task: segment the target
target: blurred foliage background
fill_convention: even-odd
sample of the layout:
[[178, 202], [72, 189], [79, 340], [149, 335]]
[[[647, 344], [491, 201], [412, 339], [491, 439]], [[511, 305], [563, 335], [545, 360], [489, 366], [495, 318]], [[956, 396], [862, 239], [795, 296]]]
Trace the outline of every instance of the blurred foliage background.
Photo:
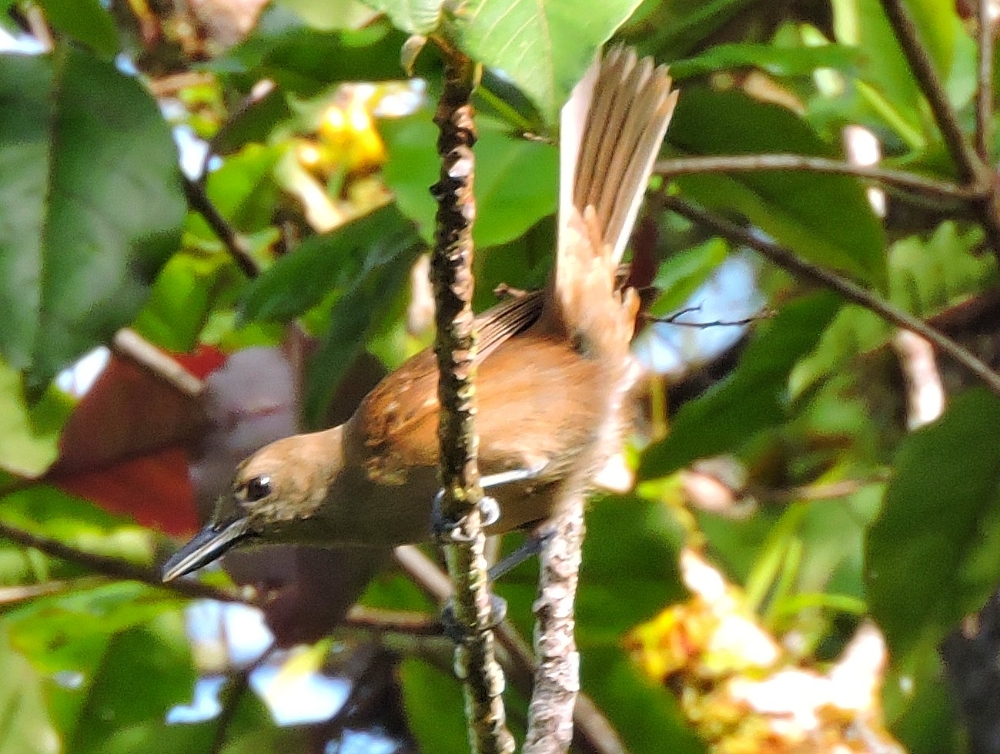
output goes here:
[[[423, 253], [433, 231], [436, 132], [430, 119], [441, 82], [440, 38], [486, 65], [478, 95], [476, 304], [488, 308], [499, 285], [528, 290], [543, 285], [553, 260], [558, 109], [600, 45], [614, 37], [669, 65], [683, 94], [631, 249], [632, 281], [658, 289], [639, 348], [650, 368], [636, 399], [639, 419], [626, 456], [632, 491], [596, 495], [590, 507], [577, 616], [584, 693], [575, 745], [592, 752], [1000, 751], [997, 586], [1000, 582], [1000, 317], [995, 107], [995, 3], [936, 0], [634, 0], [441, 3], [339, 0], [0, 0], [0, 263], [0, 752], [466, 751], [467, 743], [448, 642], [436, 627], [435, 563], [382, 552], [284, 549], [234, 556], [199, 580], [161, 587], [155, 566], [196, 526], [242, 456], [273, 438], [343, 420], [378, 378], [431, 341]], [[528, 663], [514, 635], [529, 636], [535, 574], [529, 562], [497, 585], [512, 607], [505, 655], [513, 729], [523, 726]], [[910, 315], [931, 328], [917, 337]]]

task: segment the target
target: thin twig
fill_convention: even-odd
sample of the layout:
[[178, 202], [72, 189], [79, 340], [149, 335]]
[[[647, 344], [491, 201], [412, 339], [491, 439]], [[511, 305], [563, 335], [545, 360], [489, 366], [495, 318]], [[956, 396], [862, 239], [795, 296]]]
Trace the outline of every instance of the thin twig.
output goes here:
[[83, 551], [42, 535], [36, 534], [4, 522], [0, 522], [0, 538], [9, 540], [25, 547], [36, 549], [50, 556], [78, 564], [96, 573], [116, 579], [137, 581], [152, 587], [176, 593], [186, 597], [245, 603], [250, 602], [235, 592], [207, 585], [195, 580], [181, 579], [164, 584], [157, 569], [140, 565], [121, 559]]
[[403, 611], [394, 611], [371, 608], [359, 604], [353, 606], [341, 624], [346, 628], [379, 633], [389, 632], [409, 635], [426, 636], [442, 636], [443, 632], [440, 617], [417, 612]]
[[249, 247], [240, 235], [221, 214], [208, 197], [203, 183], [183, 176], [185, 194], [191, 208], [200, 214], [228, 251], [237, 265], [248, 278], [255, 278], [259, 273], [259, 267], [251, 255]]
[[[574, 713], [575, 735], [574, 744], [579, 750], [591, 754], [624, 754], [626, 750], [616, 731], [589, 696], [580, 691]], [[531, 692], [535, 662], [532, 650], [509, 622], [505, 621], [496, 630], [497, 642], [505, 651], [504, 668], [510, 683], [522, 696], [529, 697]], [[396, 561], [418, 587], [436, 601], [443, 601], [451, 594], [451, 586], [448, 577], [433, 561], [414, 546], [397, 547], [394, 553]]]
[[876, 181], [885, 185], [915, 192], [932, 197], [966, 201], [978, 197], [974, 190], [950, 182], [933, 179], [914, 173], [875, 166], [854, 165], [843, 161], [826, 158], [786, 153], [670, 158], [658, 161], [654, 170], [659, 174], [671, 177], [691, 174], [775, 171], [795, 171], [842, 175]]
[[882, 0], [882, 5], [912, 71], [931, 108], [933, 115], [963, 182], [975, 186], [983, 185], [983, 165], [965, 137], [955, 112], [948, 100], [947, 93], [935, 70], [926, 49], [921, 43], [915, 23], [901, 0]]
[[116, 332], [112, 342], [112, 347], [116, 353], [132, 361], [183, 395], [195, 399], [200, 397], [204, 389], [204, 383], [185, 369], [179, 362], [130, 328], [122, 328]]
[[[1000, 206], [991, 178], [992, 172], [980, 158], [976, 150], [963, 133], [956, 114], [950, 103], [945, 89], [933, 68], [929, 55], [919, 39], [915, 24], [903, 4], [902, 0], [882, 0], [882, 5], [921, 90], [927, 99], [945, 143], [962, 179], [980, 198], [972, 203], [986, 234], [987, 241], [995, 256], [1000, 260]], [[983, 103], [977, 99], [977, 107], [981, 107]]]
[[645, 321], [663, 324], [670, 324], [698, 329], [703, 329], [715, 327], [741, 327], [750, 325], [762, 320], [774, 318], [775, 310], [767, 308], [747, 317], [736, 320], [720, 320], [695, 322], [681, 321], [679, 317], [702, 310], [700, 305], [685, 307], [669, 315], [661, 317], [643, 313], [641, 315]]
[[454, 528], [442, 540], [454, 589], [454, 619], [464, 638], [456, 650], [456, 674], [462, 680], [472, 749], [478, 754], [506, 754], [514, 752], [514, 739], [507, 728], [503, 698], [504, 676], [495, 654], [492, 597], [489, 590], [480, 505], [483, 498], [477, 463], [477, 439], [474, 423], [476, 408], [473, 378], [475, 350], [474, 316], [472, 310], [472, 220], [476, 213], [473, 193], [475, 129], [471, 99], [477, 76], [476, 64], [455, 50], [445, 56], [445, 83], [434, 119], [439, 128], [438, 151], [441, 158], [440, 180], [431, 190], [438, 203], [431, 273], [435, 296], [437, 333], [435, 343], [439, 374], [438, 396], [441, 408], [438, 432], [442, 489], [439, 511], [441, 519]]
[[985, 164], [990, 164], [990, 141], [993, 110], [993, 75], [994, 31], [990, 16], [990, 7], [994, 0], [978, 0], [978, 66], [976, 108], [976, 129], [975, 138], [976, 150], [981, 161]]
[[216, 724], [211, 745], [208, 750], [209, 754], [218, 754], [224, 750], [230, 726], [234, 719], [240, 703], [250, 686], [250, 679], [252, 674], [269, 660], [277, 648], [277, 644], [272, 642], [254, 661], [238, 670], [231, 676], [221, 695], [223, 699], [221, 710], [215, 720]]
[[994, 392], [1000, 395], [1000, 376], [968, 350], [925, 322], [900, 309], [848, 279], [801, 259], [788, 249], [767, 241], [733, 224], [712, 215], [675, 196], [663, 196], [664, 206], [696, 223], [704, 226], [721, 236], [755, 250], [775, 264], [794, 273], [798, 276], [834, 290], [846, 299], [874, 312], [887, 321], [924, 337], [979, 378]]

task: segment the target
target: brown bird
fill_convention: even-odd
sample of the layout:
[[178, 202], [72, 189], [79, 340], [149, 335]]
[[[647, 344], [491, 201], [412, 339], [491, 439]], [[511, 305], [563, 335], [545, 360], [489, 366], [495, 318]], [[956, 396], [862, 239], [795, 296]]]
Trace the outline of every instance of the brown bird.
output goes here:
[[[567, 496], [582, 493], [619, 446], [624, 427], [622, 401], [629, 384], [629, 350], [639, 304], [635, 290], [618, 291], [616, 273], [677, 98], [666, 70], [626, 49], [617, 47], [592, 66], [562, 110], [558, 242], [555, 271], [545, 291], [507, 300], [476, 318], [479, 338], [476, 379], [481, 480], [499, 506], [499, 517], [487, 530], [495, 534], [545, 520]], [[398, 545], [430, 538], [433, 501], [438, 491], [438, 375], [434, 353], [428, 349], [404, 363], [367, 395], [350, 421], [329, 430], [281, 439], [253, 454], [238, 467], [230, 492], [219, 499], [211, 522], [163, 566], [166, 581], [200, 568], [238, 544], [282, 542], [333, 544]]]

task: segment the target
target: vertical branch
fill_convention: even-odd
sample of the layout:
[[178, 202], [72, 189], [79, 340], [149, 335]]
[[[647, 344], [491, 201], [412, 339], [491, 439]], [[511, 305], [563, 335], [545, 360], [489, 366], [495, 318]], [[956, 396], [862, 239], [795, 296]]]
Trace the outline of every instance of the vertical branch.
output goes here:
[[575, 618], [574, 607], [585, 531], [584, 496], [580, 493], [565, 501], [550, 523], [557, 534], [550, 538], [540, 554], [539, 593], [532, 608], [536, 618], [535, 643], [536, 664], [533, 689], [528, 711], [528, 727], [523, 754], [562, 754], [568, 750], [573, 737], [574, 710], [580, 690], [579, 672], [580, 656], [575, 643]]
[[494, 634], [490, 627], [492, 611], [484, 552], [485, 539], [478, 505], [482, 499], [476, 456], [478, 441], [474, 428], [475, 394], [473, 381], [475, 349], [474, 324], [471, 302], [473, 288], [471, 227], [475, 214], [473, 191], [474, 161], [472, 147], [476, 137], [470, 100], [477, 73], [474, 63], [455, 51], [446, 57], [445, 85], [434, 119], [439, 128], [438, 152], [442, 160], [440, 180], [431, 190], [438, 202], [431, 275], [435, 293], [437, 334], [434, 348], [438, 358], [441, 413], [439, 428], [442, 487], [441, 515], [448, 521], [458, 522], [458, 533], [444, 546], [448, 568], [455, 590], [454, 615], [465, 639], [456, 649], [456, 674], [463, 680], [472, 748], [480, 754], [513, 752], [513, 739], [506, 727], [502, 695], [505, 679], [495, 656]]
[[978, 0], [978, 67], [976, 105], [976, 150], [980, 159], [987, 165], [990, 161], [989, 141], [991, 137], [992, 114], [994, 105], [993, 98], [993, 72], [994, 32], [989, 10], [992, 0]]

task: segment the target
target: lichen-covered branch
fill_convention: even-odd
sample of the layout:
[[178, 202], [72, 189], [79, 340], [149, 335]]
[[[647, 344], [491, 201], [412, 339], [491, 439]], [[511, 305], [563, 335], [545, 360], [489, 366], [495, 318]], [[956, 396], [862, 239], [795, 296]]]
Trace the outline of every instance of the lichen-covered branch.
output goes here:
[[533, 690], [528, 712], [528, 727], [524, 749], [525, 754], [560, 754], [567, 751], [573, 736], [574, 709], [580, 689], [579, 682], [580, 656], [575, 643], [575, 613], [574, 608], [585, 528], [584, 517], [584, 499], [582, 493], [573, 499], [567, 500], [551, 522], [557, 534], [548, 540], [540, 555], [539, 594], [533, 606], [536, 621], [535, 642], [536, 665]]
[[440, 512], [446, 520], [458, 523], [456, 535], [445, 546], [446, 560], [455, 589], [454, 618], [465, 639], [456, 649], [456, 671], [464, 685], [471, 744], [478, 754], [503, 754], [514, 750], [513, 738], [506, 727], [503, 702], [504, 676], [495, 655], [494, 636], [491, 629], [492, 607], [484, 548], [485, 542], [478, 505], [483, 496], [478, 480], [474, 374], [475, 338], [471, 301], [474, 283], [471, 268], [473, 248], [471, 232], [475, 211], [473, 192], [475, 128], [470, 100], [477, 73], [475, 63], [453, 51], [446, 59], [445, 85], [434, 119], [439, 128], [438, 151], [442, 161], [440, 181], [431, 189], [438, 203], [431, 275], [435, 293], [437, 334], [435, 344], [440, 376], [439, 395], [441, 409], [439, 433], [443, 495]]

